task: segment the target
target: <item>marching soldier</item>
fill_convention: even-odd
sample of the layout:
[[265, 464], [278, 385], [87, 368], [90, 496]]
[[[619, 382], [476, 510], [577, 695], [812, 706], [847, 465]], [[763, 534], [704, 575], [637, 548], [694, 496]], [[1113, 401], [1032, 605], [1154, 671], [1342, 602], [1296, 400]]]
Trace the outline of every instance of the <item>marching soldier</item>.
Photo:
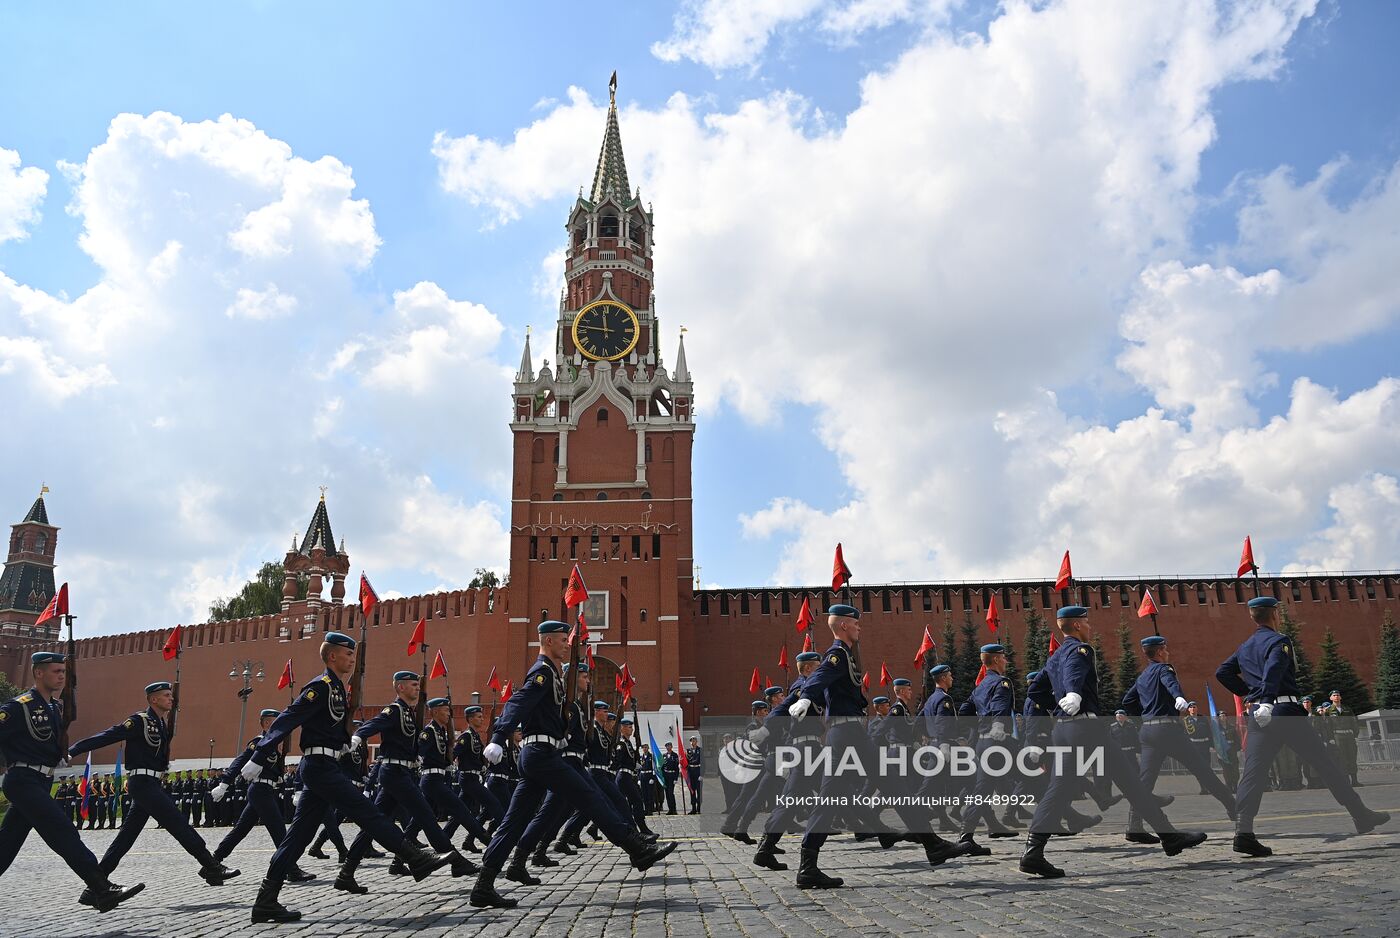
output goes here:
[[199, 874], [208, 884], [218, 886], [240, 874], [238, 870], [227, 868], [212, 855], [202, 837], [194, 831], [161, 785], [161, 778], [168, 769], [170, 754], [170, 715], [174, 705], [172, 685], [165, 680], [146, 685], [147, 709], [133, 714], [124, 721], [70, 746], [70, 758], [117, 743], [124, 743], [127, 763], [127, 788], [134, 802], [133, 808], [123, 820], [122, 827], [101, 860], [101, 868], [110, 875], [134, 844], [149, 817], [154, 817], [200, 865]]
[[1281, 747], [1288, 746], [1305, 763], [1310, 763], [1337, 800], [1351, 813], [1358, 833], [1363, 834], [1390, 821], [1390, 814], [1369, 810], [1348, 782], [1345, 773], [1327, 757], [1322, 743], [1304, 716], [1305, 712], [1299, 702], [1291, 640], [1278, 632], [1278, 600], [1268, 596], [1251, 599], [1247, 605], [1257, 630], [1217, 670], [1216, 677], [1224, 687], [1251, 703], [1250, 718], [1253, 722], [1247, 741], [1244, 767], [1237, 794], [1238, 815], [1233, 850], [1255, 857], [1271, 855], [1272, 850], [1258, 842], [1252, 824], [1262, 799], [1268, 766]]
[[[787, 694], [768, 714], [762, 725], [751, 732], [751, 741], [763, 746], [774, 733], [783, 733], [778, 741], [799, 749], [804, 757], [820, 749], [822, 732], [819, 722], [820, 708], [802, 720], [794, 720], [789, 713], [791, 706], [799, 699], [802, 687], [816, 669], [822, 656], [815, 652], [801, 652], [796, 657], [798, 675], [788, 690]], [[764, 834], [753, 859], [755, 865], [775, 871], [786, 871], [788, 866], [776, 858], [783, 851], [778, 845], [787, 828], [795, 821], [796, 806], [803, 796], [815, 794], [821, 782], [817, 773], [801, 771], [799, 764], [798, 771], [789, 771], [782, 779], [781, 796], [765, 824]]]
[[[1091, 634], [1087, 607], [1069, 606], [1058, 609], [1056, 626], [1065, 638], [1038, 674], [1028, 693], [1036, 695], [1049, 694], [1054, 703], [1055, 726], [1051, 738], [1056, 746], [1102, 750], [1105, 773], [1158, 834], [1163, 849], [1169, 857], [1206, 841], [1203, 832], [1177, 832], [1171, 825], [1154, 796], [1143, 787], [1139, 777], [1117, 749], [1106, 744], [1108, 733], [1099, 716], [1098, 682], [1092, 647], [1085, 641]], [[1066, 758], [1051, 758], [1049, 786], [1034, 815], [1019, 868], [1023, 872], [1049, 878], [1063, 877], [1064, 871], [1045, 860], [1044, 849], [1052, 832], [1057, 831], [1065, 810], [1083, 784], [1066, 764]]]
[[51, 796], [52, 780], [56, 768], [66, 764], [62, 743], [64, 727], [63, 702], [58, 699], [67, 681], [66, 655], [54, 652], [37, 652], [31, 655], [32, 688], [0, 706], [0, 754], [9, 768], [0, 778], [0, 788], [10, 805], [0, 825], [0, 876], [10, 867], [33, 829], [86, 885], [78, 901], [105, 913], [145, 889], [142, 883], [127, 888], [112, 883], [94, 855], [83, 843], [74, 825]]
[[[751, 701], [751, 718], [745, 729], [745, 736], [764, 753], [764, 758], [759, 775], [737, 788], [732, 799], [726, 798], [726, 816], [721, 825], [721, 832], [735, 840], [752, 846], [755, 842], [747, 832], [746, 818], [751, 821], [758, 811], [756, 805], [751, 812], [749, 807], [758, 797], [758, 791], [768, 780], [773, 764], [772, 755], [766, 744], [767, 734], [762, 734], [761, 740], [754, 734], [767, 723], [772, 706], [767, 699]], [[673, 807], [674, 803], [674, 793], [667, 793]]]
[[[320, 849], [328, 842], [337, 850], [337, 864], [343, 864], [348, 853], [348, 848], [340, 831], [340, 812], [336, 807], [327, 809], [325, 822], [307, 854], [325, 861], [329, 857]], [[365, 752], [357, 749], [349, 749], [336, 758], [339, 768], [363, 797], [366, 789], [365, 772]], [[298, 766], [297, 778], [298, 796], [306, 789]], [[382, 853], [374, 849], [366, 851], [366, 857], [383, 857]], [[352, 724], [355, 729], [362, 725], [362, 721], [356, 720]]]
[[1015, 836], [1016, 832], [999, 821], [991, 800], [997, 789], [997, 780], [983, 768], [983, 755], [990, 749], [998, 747], [1019, 751], [1012, 736], [1016, 711], [1014, 693], [1009, 680], [1003, 676], [1007, 662], [1004, 646], [992, 643], [981, 646], [980, 653], [981, 662], [986, 671], [984, 678], [973, 691], [970, 701], [978, 718], [976, 725], [977, 737], [975, 749], [978, 763], [971, 804], [964, 810], [960, 841], [969, 845], [970, 855], [979, 856], [989, 855], [991, 851], [975, 842], [974, 835], [980, 820], [986, 822], [990, 836], [996, 838]]
[[[1234, 796], [1212, 771], [1209, 762], [1209, 749], [1202, 750], [1189, 736], [1178, 715], [1189, 708], [1173, 666], [1165, 636], [1151, 636], [1140, 640], [1149, 664], [1124, 696], [1124, 707], [1143, 718], [1140, 776], [1143, 787], [1151, 793], [1166, 757], [1174, 758], [1196, 777], [1202, 788], [1219, 801], [1230, 818], [1234, 820], [1236, 809]], [[1130, 812], [1129, 830], [1125, 837], [1130, 843], [1157, 844], [1159, 839], [1143, 830], [1141, 819], [1135, 812]]]
[[[589, 773], [602, 792], [609, 798], [619, 816], [630, 825], [639, 830], [640, 826], [633, 823], [632, 810], [625, 797], [618, 788], [614, 779], [615, 773], [610, 767], [612, 755], [611, 748], [612, 733], [607, 722], [616, 720], [616, 715], [608, 712], [606, 701], [595, 701], [593, 705], [593, 718], [587, 730], [585, 759]], [[579, 832], [587, 822], [586, 816], [577, 810], [566, 826], [561, 841], [577, 843]], [[548, 861], [543, 842], [535, 852], [536, 858]], [[551, 862], [537, 863], [537, 865], [550, 866]]]
[[[1211, 752], [1213, 748], [1213, 739], [1209, 722], [1201, 715], [1196, 701], [1189, 701], [1187, 710], [1180, 718], [1186, 733], [1199, 755], [1203, 756], [1205, 765], [1209, 767], [1211, 763]], [[1201, 779], [1201, 787], [1199, 794], [1206, 795], [1214, 793], [1207, 789], [1205, 781]], [[1198, 757], [1196, 764], [1201, 763]]]
[[[274, 788], [280, 780], [286, 761], [280, 750], [258, 776], [249, 782], [246, 805], [232, 828], [216, 848], [213, 855], [221, 864], [257, 824], [262, 822], [275, 848], [286, 836], [286, 827]], [[262, 735], [253, 738], [223, 773], [220, 781], [211, 791], [212, 802], [218, 803], [227, 795], [233, 780], [240, 777], [241, 769], [251, 757]], [[261, 730], [266, 733], [280, 712], [275, 709], [262, 709], [260, 716]], [[304, 882], [312, 880], [316, 877], [293, 864], [287, 878], [293, 882]]]
[[[503, 757], [497, 764], [487, 764], [486, 785], [488, 792], [494, 796], [502, 807], [501, 819], [504, 820], [504, 810], [509, 804], [519, 779], [518, 759], [523, 736], [519, 729], [515, 728], [510, 731], [503, 750]], [[499, 826], [499, 820], [495, 826]]]
[[638, 782], [639, 749], [634, 738], [635, 726], [631, 718], [625, 717], [621, 719], [619, 741], [612, 753], [611, 766], [614, 771], [614, 780], [619, 790], [627, 800], [634, 825], [647, 837], [656, 836], [647, 823], [645, 806]]
[[[403, 670], [392, 675], [396, 698], [377, 715], [360, 726], [350, 738], [351, 749], [364, 749], [369, 738], [380, 736], [380, 787], [373, 804], [386, 816], [393, 817], [395, 811], [404, 811], [413, 822], [403, 835], [411, 839], [417, 827], [422, 829], [428, 841], [437, 852], [449, 857], [453, 876], [458, 877], [477, 872], [478, 867], [455, 849], [443, 831], [414, 774], [419, 762], [419, 750], [416, 708], [420, 691], [420, 676], [418, 672]], [[373, 835], [363, 827], [351, 845], [334, 883], [334, 888], [354, 894], [369, 892], [353, 878]], [[406, 871], [408, 863], [400, 857], [398, 869]], [[442, 763], [446, 765], [446, 744], [443, 736]]]
[[[452, 719], [450, 698], [440, 697], [427, 701], [427, 708], [431, 719], [419, 735], [418, 751], [422, 770], [420, 786], [427, 802], [439, 814], [448, 818], [453, 825], [459, 825], [466, 828], [473, 843], [477, 837], [485, 843], [490, 838], [480, 821], [449, 782], [450, 753], [449, 738], [449, 723]], [[406, 831], [409, 836], [413, 835], [420, 822], [415, 821]], [[451, 830], [444, 828], [444, 838], [450, 838]], [[468, 729], [467, 734], [474, 736], [474, 732]]]
[[1343, 707], [1342, 696], [1338, 690], [1332, 690], [1329, 696], [1331, 703], [1327, 716], [1343, 767], [1348, 774], [1353, 787], [1361, 787], [1358, 777], [1358, 758], [1357, 745], [1359, 729], [1359, 722], [1356, 715], [1350, 710]]
[[635, 869], [646, 870], [674, 850], [677, 844], [652, 845], [617, 816], [609, 801], [584, 773], [568, 765], [561, 755], [566, 728], [563, 716], [564, 686], [560, 665], [569, 650], [568, 625], [551, 619], [537, 626], [541, 653], [518, 689], [507, 701], [498, 728], [483, 753], [489, 764], [497, 764], [503, 759], [507, 727], [519, 726], [524, 734], [519, 764], [521, 777], [505, 815], [483, 857], [482, 868], [469, 900], [474, 907], [514, 907], [517, 903], [496, 893], [493, 882], [539, 809], [546, 793], [554, 793], [571, 805], [584, 810], [610, 841], [627, 851]]
[[[489, 822], [488, 833], [504, 816], [504, 805], [482, 780], [487, 767], [482, 754], [485, 745], [482, 736], [487, 724], [487, 715], [479, 705], [470, 705], [463, 710], [467, 727], [457, 738], [453, 747], [453, 758], [459, 770], [459, 784], [463, 799], [479, 807], [482, 820]], [[476, 835], [469, 832], [465, 848], [474, 851]], [[483, 838], [483, 845], [487, 842], [490, 838]], [[449, 828], [456, 826], [450, 822]]]

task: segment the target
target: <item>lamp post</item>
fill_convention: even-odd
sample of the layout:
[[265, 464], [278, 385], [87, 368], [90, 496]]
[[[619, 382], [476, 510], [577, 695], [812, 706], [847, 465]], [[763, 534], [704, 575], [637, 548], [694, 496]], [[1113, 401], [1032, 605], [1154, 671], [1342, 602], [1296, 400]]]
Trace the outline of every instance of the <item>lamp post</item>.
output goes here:
[[[252, 692], [252, 680], [262, 682], [265, 677], [263, 662], [256, 660], [245, 660], [241, 662], [235, 661], [228, 675], [231, 681], [242, 679], [243, 686], [237, 693], [242, 702], [237, 740], [243, 740], [248, 700]], [[211, 741], [211, 762], [212, 760], [212, 739]]]
[[214, 747], [215, 743], [215, 739], [211, 737], [209, 741], [209, 757], [208, 768], [212, 770], [212, 760]]

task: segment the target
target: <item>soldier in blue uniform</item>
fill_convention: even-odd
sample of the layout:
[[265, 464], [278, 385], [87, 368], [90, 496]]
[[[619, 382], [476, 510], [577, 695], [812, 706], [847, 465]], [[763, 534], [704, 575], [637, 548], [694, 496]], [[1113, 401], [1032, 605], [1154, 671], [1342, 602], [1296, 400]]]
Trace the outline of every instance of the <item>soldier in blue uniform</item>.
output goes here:
[[701, 814], [702, 790], [704, 771], [704, 756], [699, 737], [693, 735], [689, 741], [689, 746], [687, 750], [688, 777], [692, 794], [692, 806], [689, 814]]
[[171, 738], [169, 720], [174, 703], [171, 682], [160, 681], [145, 686], [147, 708], [108, 729], [70, 745], [69, 759], [117, 743], [125, 743], [127, 789], [133, 800], [133, 807], [123, 820], [123, 825], [99, 863], [109, 876], [134, 844], [148, 818], [154, 817], [200, 865], [199, 875], [211, 885], [220, 885], [239, 874], [238, 870], [228, 868], [212, 855], [202, 837], [194, 830], [160, 783], [169, 766]]
[[[577, 810], [563, 794], [551, 791], [546, 795], [535, 818], [531, 819], [520, 839], [516, 859], [506, 871], [506, 877], [525, 885], [535, 885], [524, 865], [525, 858], [534, 853], [540, 844], [547, 844], [558, 837], [553, 848], [558, 853], [572, 855], [584, 846], [578, 836], [583, 824], [569, 832], [564, 830], [566, 824]], [[564, 744], [561, 754], [565, 764], [576, 772], [591, 786], [596, 787], [586, 767], [587, 723], [581, 703], [575, 699], [566, 705]], [[576, 694], [586, 698], [591, 687], [591, 671], [586, 661], [577, 664]], [[565, 663], [561, 670], [561, 680], [567, 679], [571, 665]]]
[[[1233, 821], [1235, 814], [1235, 797], [1211, 770], [1208, 749], [1203, 751], [1192, 743], [1177, 714], [1190, 708], [1171, 662], [1166, 637], [1150, 636], [1140, 640], [1149, 663], [1122, 700], [1128, 714], [1142, 717], [1140, 775], [1143, 786], [1149, 791], [1153, 790], [1165, 758], [1174, 758], [1196, 777], [1203, 789], [1218, 800]], [[1126, 839], [1132, 843], [1157, 844], [1157, 838], [1143, 830], [1141, 818], [1131, 811]]]
[[328, 632], [319, 650], [327, 671], [304, 686], [296, 700], [275, 719], [240, 772], [246, 780], [260, 776], [264, 765], [273, 762], [283, 739], [300, 727], [300, 772], [304, 788], [287, 834], [273, 855], [252, 911], [252, 923], [299, 921], [302, 913], [285, 908], [278, 900], [284, 880], [320, 828], [332, 806], [406, 863], [415, 880], [420, 881], [453, 859], [450, 854], [436, 854], [408, 843], [398, 828], [361, 794], [344, 772], [337, 758], [351, 749], [347, 725], [345, 680], [354, 674], [357, 644], [353, 638], [338, 632]]
[[1020, 751], [1013, 736], [1016, 709], [1014, 689], [1004, 674], [1007, 662], [1005, 647], [994, 643], [981, 646], [980, 656], [985, 672], [983, 679], [974, 689], [969, 701], [977, 717], [975, 749], [978, 767], [971, 793], [971, 800], [963, 812], [961, 841], [972, 846], [971, 855], [980, 856], [990, 855], [991, 850], [975, 843], [974, 834], [980, 821], [985, 821], [991, 838], [1014, 837], [1017, 832], [999, 821], [990, 799], [997, 793], [998, 780], [982, 768], [983, 754], [994, 748], [1009, 749], [1013, 755]]
[[[791, 707], [800, 697], [802, 687], [816, 670], [822, 656], [815, 652], [801, 652], [796, 657], [798, 675], [789, 688], [786, 696], [768, 712], [763, 724], [750, 733], [750, 740], [759, 745], [765, 744], [773, 736], [775, 743], [797, 748], [804, 759], [821, 748], [823, 729], [820, 723], [820, 707], [800, 720], [794, 720], [789, 713]], [[777, 854], [785, 852], [778, 845], [782, 836], [795, 821], [800, 799], [817, 793], [821, 780], [818, 773], [802, 771], [800, 764], [782, 777], [781, 797], [765, 823], [764, 834], [753, 859], [755, 865], [775, 871], [786, 871], [788, 866], [777, 859]]]
[[[420, 754], [416, 709], [420, 692], [420, 674], [403, 669], [392, 676], [396, 698], [377, 715], [363, 723], [350, 737], [351, 749], [364, 749], [368, 740], [377, 735], [380, 739], [380, 786], [373, 805], [390, 818], [402, 811], [411, 822], [403, 836], [411, 839], [420, 828], [434, 850], [451, 858], [451, 875], [459, 877], [477, 872], [477, 866], [457, 851], [438, 823], [435, 814], [415, 776]], [[334, 888], [354, 894], [364, 894], [369, 890], [355, 880], [354, 875], [374, 834], [363, 828], [351, 845], [334, 883]], [[446, 745], [444, 737], [441, 757], [445, 767]], [[407, 871], [407, 864], [400, 858], [400, 871]]]
[[1391, 815], [1366, 808], [1341, 768], [1328, 755], [1298, 700], [1299, 695], [1291, 640], [1278, 632], [1278, 601], [1272, 597], [1257, 597], [1249, 601], [1249, 613], [1257, 628], [1217, 670], [1216, 678], [1225, 688], [1250, 703], [1250, 722], [1245, 749], [1245, 763], [1236, 795], [1237, 816], [1233, 850], [1249, 856], [1269, 856], [1273, 851], [1258, 841], [1252, 826], [1266, 785], [1269, 766], [1282, 747], [1287, 746], [1322, 779], [1337, 801], [1351, 813], [1357, 832], [1363, 834], [1389, 821]]
[[747, 782], [740, 784], [732, 800], [727, 800], [725, 817], [721, 825], [721, 832], [734, 840], [751, 845], [757, 843], [747, 832], [747, 825], [757, 813], [756, 807], [751, 814], [748, 809], [757, 795], [759, 789], [767, 783], [774, 764], [772, 753], [767, 743], [768, 733], [756, 735], [770, 717], [773, 705], [766, 698], [751, 701], [751, 718], [745, 729], [744, 735], [763, 753], [763, 763], [757, 776]]
[[[261, 775], [248, 783], [247, 801], [235, 824], [212, 854], [219, 863], [227, 858], [257, 824], [261, 822], [268, 832], [274, 847], [281, 843], [287, 832], [281, 806], [276, 790], [285, 770], [285, 755], [279, 751], [274, 761], [265, 766]], [[215, 803], [222, 801], [230, 790], [235, 779], [241, 778], [240, 771], [251, 756], [261, 736], [253, 738], [222, 774], [219, 783], [209, 793]], [[294, 883], [314, 880], [314, 875], [294, 865], [286, 878]], [[262, 709], [260, 716], [261, 729], [265, 733], [279, 714], [277, 709]]]
[[[610, 768], [612, 736], [606, 724], [610, 715], [615, 721], [615, 715], [608, 713], [606, 701], [594, 701], [593, 706], [593, 719], [589, 721], [585, 734], [585, 765], [591, 778], [612, 804], [616, 813], [628, 824], [639, 830], [633, 822], [631, 807], [614, 782], [615, 772]], [[590, 819], [581, 811], [576, 811], [563, 828], [560, 838], [563, 842], [577, 845], [579, 834]], [[540, 859], [549, 861], [544, 849], [547, 845], [544, 840], [533, 850], [537, 865], [550, 866], [551, 862], [539, 863]], [[513, 878], [507, 870], [507, 879]]]
[[1074, 759], [1084, 750], [1101, 750], [1105, 773], [1157, 833], [1164, 851], [1170, 856], [1203, 843], [1207, 836], [1201, 832], [1181, 832], [1174, 830], [1154, 796], [1144, 788], [1138, 775], [1109, 742], [1107, 726], [1099, 717], [1098, 683], [1093, 648], [1084, 641], [1090, 636], [1087, 607], [1069, 606], [1058, 609], [1056, 624], [1065, 638], [1033, 682], [1029, 694], [1053, 698], [1056, 723], [1052, 733], [1053, 745], [1071, 747], [1061, 759], [1049, 759], [1051, 779], [1045, 795], [1036, 809], [1019, 866], [1020, 871], [1049, 878], [1064, 876], [1064, 872], [1044, 858], [1044, 848], [1051, 834], [1058, 831], [1067, 807], [1082, 787], [1082, 779], [1076, 776]]
[[34, 682], [30, 689], [0, 706], [0, 752], [9, 768], [0, 779], [0, 787], [10, 804], [0, 825], [0, 876], [11, 866], [32, 829], [86, 884], [78, 902], [106, 913], [144, 889], [144, 883], [125, 888], [111, 883], [92, 852], [84, 845], [73, 822], [50, 795], [55, 768], [65, 765], [63, 705], [59, 698], [67, 679], [66, 655], [54, 652], [37, 652], [31, 655], [31, 672]]
[[[486, 788], [502, 806], [502, 821], [504, 817], [504, 810], [509, 804], [519, 780], [518, 758], [523, 737], [517, 726], [507, 733], [502, 759], [497, 764], [487, 764], [486, 781]], [[492, 828], [491, 832], [493, 836], [500, 823], [499, 820]]]
[[[348, 853], [348, 848], [340, 831], [340, 812], [332, 806], [327, 811], [321, 830], [307, 854], [322, 860], [329, 858], [320, 848], [329, 842], [337, 850], [337, 863], [343, 863]], [[337, 763], [352, 785], [363, 794], [366, 788], [365, 773], [365, 753], [361, 750], [347, 750], [337, 758]], [[298, 764], [296, 776], [298, 799], [306, 787]], [[379, 851], [372, 849], [365, 854], [370, 857], [383, 857]], [[354, 720], [352, 728], [358, 728], [363, 721]], [[237, 781], [242, 781], [241, 775]]]
[[[489, 838], [485, 828], [448, 781], [451, 745], [448, 724], [451, 719], [451, 701], [445, 697], [429, 699], [427, 706], [430, 719], [419, 735], [418, 750], [421, 766], [420, 786], [425, 800], [438, 815], [448, 817], [453, 824], [465, 827], [473, 839], [479, 838], [485, 843]], [[412, 837], [422, 821], [416, 817], [404, 833]], [[443, 828], [444, 841], [450, 838], [451, 830]], [[474, 864], [468, 872], [477, 872]]]
[[[862, 675], [857, 649], [860, 631], [860, 611], [846, 604], [835, 604], [828, 611], [828, 624], [835, 640], [787, 713], [795, 720], [802, 720], [813, 707], [820, 707], [828, 722], [826, 745], [832, 751], [834, 770], [852, 749], [865, 773], [879, 771], [879, 758], [864, 728], [866, 703], [862, 690]], [[797, 884], [799, 888], [834, 888], [844, 884], [840, 878], [827, 876], [818, 866], [820, 850], [831, 831], [840, 799], [850, 799], [862, 789], [865, 780], [854, 773], [833, 771], [822, 778], [818, 802], [808, 819], [801, 847]], [[875, 832], [885, 847], [904, 838], [884, 828], [875, 812], [859, 807], [845, 811], [854, 821], [857, 832]], [[930, 865], [938, 865], [948, 858], [965, 853], [965, 846], [948, 844], [932, 833], [911, 835], [925, 846]], [[896, 809], [909, 831], [916, 831], [927, 823], [918, 811], [908, 805]]]
[[483, 753], [489, 764], [496, 765], [504, 756], [504, 744], [510, 729], [518, 725], [524, 734], [519, 762], [520, 778], [503, 819], [484, 854], [482, 868], [468, 901], [475, 907], [514, 907], [516, 902], [497, 893], [494, 881], [539, 809], [546, 793], [555, 793], [570, 805], [583, 809], [611, 842], [626, 850], [635, 869], [646, 870], [674, 850], [677, 844], [652, 845], [617, 816], [610, 802], [583, 772], [569, 766], [559, 752], [565, 746], [564, 685], [560, 665], [569, 650], [568, 624], [550, 620], [537, 626], [541, 653], [506, 705], [492, 740]]
[[639, 748], [634, 737], [635, 727], [633, 719], [624, 717], [621, 721], [618, 743], [613, 750], [610, 765], [614, 773], [614, 780], [619, 790], [627, 800], [633, 823], [644, 835], [651, 837], [656, 836], [647, 823], [645, 805], [638, 781]]
[[479, 705], [472, 705], [463, 709], [468, 728], [457, 739], [453, 748], [453, 755], [461, 774], [460, 783], [464, 798], [480, 807], [482, 817], [494, 827], [504, 816], [504, 805], [489, 789], [482, 778], [488, 767], [482, 755], [485, 745], [481, 735], [487, 725], [487, 715]]

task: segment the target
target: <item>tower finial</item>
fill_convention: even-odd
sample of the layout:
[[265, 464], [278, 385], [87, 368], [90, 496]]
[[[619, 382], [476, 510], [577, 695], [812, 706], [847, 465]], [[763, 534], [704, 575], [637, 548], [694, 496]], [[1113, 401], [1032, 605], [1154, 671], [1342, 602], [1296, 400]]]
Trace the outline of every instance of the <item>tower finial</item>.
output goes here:
[[45, 484], [41, 483], [40, 497], [50, 492], [50, 488]]
[[325, 502], [326, 494], [329, 486], [323, 485], [319, 485], [320, 493], [320, 500], [323, 504]]
[[617, 72], [615, 69], [612, 73], [609, 84], [610, 102], [611, 105], [615, 105], [616, 92], [617, 86]]

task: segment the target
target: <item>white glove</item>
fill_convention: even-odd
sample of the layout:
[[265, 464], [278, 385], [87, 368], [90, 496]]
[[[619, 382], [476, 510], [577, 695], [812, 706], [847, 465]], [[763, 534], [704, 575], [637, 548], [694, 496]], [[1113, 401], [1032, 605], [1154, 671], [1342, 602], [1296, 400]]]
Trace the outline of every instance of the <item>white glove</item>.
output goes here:
[[1189, 709], [1189, 702], [1183, 697], [1175, 697], [1175, 707], [1177, 711], [1184, 712]]
[[951, 750], [951, 743], [944, 742], [939, 744], [938, 748], [945, 761], [950, 758]]
[[299, 806], [302, 799], [305, 793], [305, 790], [299, 790], [294, 793], [293, 798], [294, 806]]
[[350, 741], [350, 749], [352, 753], [356, 753], [363, 749], [365, 744], [364, 738], [357, 735], [352, 735]]
[[994, 722], [987, 736], [996, 741], [1000, 741], [1006, 738], [1008, 735], [1003, 724], [999, 722]]
[[61, 768], [71, 767], [71, 762], [67, 756], [60, 757], [57, 767]]
[[1021, 750], [1023, 754], [1027, 754], [1027, 758], [1031, 759], [1038, 760], [1044, 756], [1044, 751], [1041, 747], [1035, 746], [1027, 746]]
[[250, 782], [259, 777], [262, 771], [262, 768], [250, 758], [243, 766], [240, 771], [240, 775], [246, 780]]
[[804, 718], [812, 706], [812, 701], [805, 698], [801, 698], [790, 706], [788, 713], [795, 720], [800, 720]]
[[764, 741], [768, 739], [770, 734], [766, 727], [759, 726], [748, 734], [748, 739], [753, 743], [760, 746]]
[[1274, 705], [1269, 703], [1257, 704], [1253, 712], [1254, 718], [1257, 725], [1262, 728], [1267, 726], [1272, 721], [1272, 713]]
[[489, 744], [484, 748], [483, 753], [484, 758], [492, 765], [498, 764], [503, 758], [504, 752], [501, 746], [493, 742]]
[[1072, 692], [1063, 697], [1058, 700], [1058, 704], [1063, 711], [1071, 716], [1077, 715], [1080, 709], [1082, 703], [1082, 699], [1081, 695]]
[[228, 784], [221, 782], [210, 790], [210, 797], [215, 802], [221, 801], [228, 791]]

